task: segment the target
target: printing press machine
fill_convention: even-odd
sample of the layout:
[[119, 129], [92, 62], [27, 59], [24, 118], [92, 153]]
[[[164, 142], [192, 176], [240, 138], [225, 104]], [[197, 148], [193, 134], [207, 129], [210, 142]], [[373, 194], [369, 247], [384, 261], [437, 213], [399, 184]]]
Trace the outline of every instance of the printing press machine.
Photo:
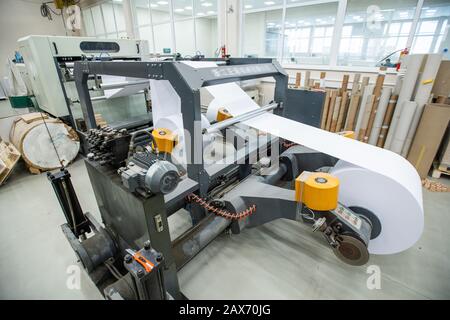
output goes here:
[[[184, 129], [194, 140], [186, 149], [188, 163], [184, 166], [173, 159], [172, 153], [178, 142], [176, 134], [165, 128], [150, 128], [133, 133], [109, 128], [91, 129], [87, 137], [90, 147], [90, 152], [85, 162], [102, 218], [102, 225], [89, 213], [84, 213], [78, 201], [67, 170], [63, 168], [49, 177], [67, 220], [62, 230], [90, 277], [107, 299], [185, 299], [179, 287], [177, 272], [218, 236], [226, 231], [238, 234], [245, 228], [254, 228], [279, 218], [294, 220], [311, 226], [311, 232], [320, 232], [338, 258], [351, 265], [363, 265], [369, 260], [368, 243], [381, 232], [381, 226], [376, 216], [366, 208], [356, 207], [347, 208], [338, 202], [339, 180], [328, 173], [338, 159], [260, 132], [255, 134], [256, 139], [249, 139], [250, 133], [242, 131], [242, 122], [267, 111], [316, 127], [320, 126], [322, 107], [320, 103], [306, 105], [301, 102], [303, 91], [288, 88], [288, 76], [278, 63], [272, 59], [232, 58], [216, 67], [196, 69], [179, 61], [163, 62], [115, 62], [85, 61], [75, 62], [74, 75], [85, 120], [89, 127], [96, 127], [87, 80], [91, 74], [100, 74], [169, 81], [180, 98]], [[200, 90], [208, 86], [272, 76], [275, 80], [274, 102], [255, 110], [234, 117], [226, 113], [226, 106], [218, 112], [217, 119], [206, 130], [200, 126], [201, 114]], [[231, 143], [237, 150], [232, 161], [207, 163], [204, 158], [203, 139], [206, 134], [226, 132], [222, 142]], [[172, 242], [167, 218], [182, 209], [189, 211], [193, 227]], [[279, 165], [269, 169], [269, 174], [261, 174], [266, 169], [268, 160]]]

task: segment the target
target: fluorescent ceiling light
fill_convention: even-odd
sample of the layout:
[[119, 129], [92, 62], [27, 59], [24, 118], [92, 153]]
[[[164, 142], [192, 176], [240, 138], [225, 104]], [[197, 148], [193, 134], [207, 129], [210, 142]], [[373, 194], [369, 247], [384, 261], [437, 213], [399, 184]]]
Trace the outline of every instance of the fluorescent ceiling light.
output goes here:
[[158, 5], [153, 3], [149, 5], [151, 6], [150, 7], [154, 8], [158, 7]]
[[215, 11], [209, 11], [206, 13], [210, 15], [215, 14]]
[[245, 9], [250, 9], [254, 7], [251, 5], [245, 5]]
[[185, 9], [188, 10], [192, 10], [192, 7], [190, 6], [186, 6]]
[[276, 3], [273, 1], [268, 1], [264, 2], [264, 4], [270, 6], [268, 5], [273, 5]]
[[178, 12], [182, 12], [185, 10], [181, 8], [178, 8], [173, 11]]
[[202, 12], [200, 12], [196, 14], [198, 15], [196, 16], [203, 16], [206, 14]]
[[208, 2], [203, 2], [205, 3], [200, 4], [205, 7], [209, 7], [212, 6], [212, 3]]
[[160, 5], [166, 5], [169, 3], [166, 1], [158, 1], [157, 3]]

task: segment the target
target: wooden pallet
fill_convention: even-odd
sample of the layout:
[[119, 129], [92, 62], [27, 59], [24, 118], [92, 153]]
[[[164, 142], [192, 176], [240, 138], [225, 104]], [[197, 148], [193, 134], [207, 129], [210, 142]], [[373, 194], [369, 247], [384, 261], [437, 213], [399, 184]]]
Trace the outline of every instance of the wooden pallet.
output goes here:
[[21, 156], [17, 149], [13, 145], [3, 141], [0, 138], [0, 186], [4, 183], [10, 174], [12, 170], [19, 160]]
[[433, 169], [432, 176], [434, 178], [440, 178], [442, 174], [450, 176], [450, 171], [448, 166], [446, 165], [437, 165], [435, 164]]

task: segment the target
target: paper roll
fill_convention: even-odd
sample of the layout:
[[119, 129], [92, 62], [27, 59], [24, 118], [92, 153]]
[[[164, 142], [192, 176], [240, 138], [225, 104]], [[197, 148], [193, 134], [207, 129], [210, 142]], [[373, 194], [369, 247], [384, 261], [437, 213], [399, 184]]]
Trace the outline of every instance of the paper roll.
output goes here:
[[372, 145], [376, 145], [381, 129], [386, 112], [390, 97], [391, 97], [392, 89], [387, 87], [386, 87], [384, 88], [383, 88], [379, 103], [378, 108], [374, 122], [373, 126], [368, 143]]
[[358, 134], [361, 128], [362, 123], [366, 112], [367, 104], [369, 98], [373, 93], [374, 87], [373, 85], [369, 85], [364, 88], [364, 92], [362, 96], [357, 118], [355, 129], [354, 131]]
[[230, 114], [243, 113], [251, 111], [259, 108], [259, 105], [254, 102], [236, 83], [226, 83], [228, 84], [210, 86], [205, 88], [211, 93], [214, 98], [211, 102], [208, 108], [206, 115], [207, 119], [211, 122], [216, 120], [217, 116], [217, 113], [220, 108], [225, 108]]
[[[400, 252], [412, 246], [419, 238], [423, 229], [423, 214], [418, 206], [417, 199], [400, 184], [390, 178], [345, 162], [339, 161], [330, 173], [339, 178], [340, 183], [339, 196], [339, 201], [348, 207], [355, 206], [361, 207], [369, 210], [375, 214], [380, 221], [382, 226], [381, 233], [374, 239], [370, 240], [368, 249], [370, 253], [377, 254], [391, 254]], [[401, 209], [398, 207], [401, 202]]]
[[366, 105], [364, 109], [364, 113], [362, 119], [359, 132], [357, 132], [357, 139], [365, 142], [364, 139], [371, 114], [372, 110], [372, 107], [375, 101], [375, 95], [370, 95], [368, 98]]
[[399, 154], [400, 154], [405, 143], [405, 141], [415, 113], [417, 109], [417, 103], [413, 101], [405, 101], [402, 106], [402, 111], [399, 119], [397, 125], [396, 131], [394, 135], [393, 134], [393, 139], [391, 145], [390, 150]]
[[[256, 129], [266, 131], [271, 134], [302, 145], [312, 149], [335, 157], [371, 173], [360, 175], [361, 179], [358, 185], [350, 185], [345, 188], [356, 189], [354, 193], [368, 204], [378, 203], [377, 207], [368, 206], [367, 209], [373, 211], [382, 222], [383, 230], [398, 230], [405, 228], [402, 232], [397, 234], [390, 232], [380, 236], [383, 241], [369, 252], [380, 254], [390, 254], [399, 252], [407, 249], [419, 239], [423, 228], [423, 209], [421, 180], [415, 168], [404, 158], [393, 152], [325, 131], [297, 122], [271, 114], [265, 114], [244, 122], [247, 125]], [[402, 219], [385, 219], [385, 212], [391, 212], [396, 211], [396, 216]], [[372, 193], [373, 186], [377, 186], [378, 193]], [[404, 221], [411, 221], [404, 226]], [[384, 195], [380, 199], [379, 194]], [[347, 192], [343, 193], [347, 197]]]

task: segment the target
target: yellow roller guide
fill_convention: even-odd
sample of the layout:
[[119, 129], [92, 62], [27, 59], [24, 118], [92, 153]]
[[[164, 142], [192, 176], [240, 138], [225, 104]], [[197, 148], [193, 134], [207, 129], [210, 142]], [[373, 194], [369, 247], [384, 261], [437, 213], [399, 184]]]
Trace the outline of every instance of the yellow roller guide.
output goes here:
[[226, 108], [220, 108], [218, 111], [216, 120], [219, 122], [226, 120], [230, 118], [232, 118], [232, 116]]
[[339, 179], [327, 173], [317, 172], [312, 172], [304, 171], [295, 181], [295, 199], [297, 202], [301, 202], [309, 208], [313, 210], [322, 211], [327, 211], [335, 209], [338, 203], [338, 199]]
[[178, 137], [169, 130], [165, 128], [157, 128], [152, 131], [152, 135], [154, 139], [154, 142], [159, 152], [170, 153], [171, 153], [176, 143], [177, 138]]

